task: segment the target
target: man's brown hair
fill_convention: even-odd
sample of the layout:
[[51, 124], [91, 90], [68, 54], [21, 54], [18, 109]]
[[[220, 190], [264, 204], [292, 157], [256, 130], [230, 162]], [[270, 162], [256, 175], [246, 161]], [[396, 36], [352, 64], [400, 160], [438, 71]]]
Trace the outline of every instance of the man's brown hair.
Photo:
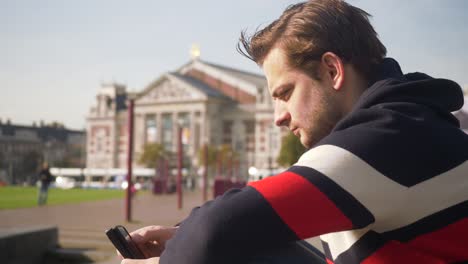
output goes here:
[[370, 14], [341, 0], [309, 0], [309, 1], [289, 6], [278, 19], [249, 37], [244, 30], [241, 34], [238, 49], [241, 53], [261, 66], [265, 58], [273, 47], [280, 47], [286, 54], [291, 67], [301, 69], [312, 77], [317, 79], [317, 63], [325, 52], [333, 52], [345, 62], [351, 64], [369, 80], [372, 76], [372, 69], [383, 60], [386, 54], [386, 48], [379, 40], [377, 34], [369, 21]]

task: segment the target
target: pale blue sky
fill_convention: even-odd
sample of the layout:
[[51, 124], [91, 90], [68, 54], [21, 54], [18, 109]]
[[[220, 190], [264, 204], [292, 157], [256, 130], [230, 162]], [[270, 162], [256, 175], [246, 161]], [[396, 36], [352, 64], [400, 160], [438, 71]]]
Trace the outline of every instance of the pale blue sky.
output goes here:
[[[85, 117], [102, 82], [114, 81], [124, 83], [132, 90], [140, 91], [150, 82], [165, 72], [174, 70], [190, 60], [189, 49], [193, 43], [198, 43], [201, 48], [201, 58], [207, 61], [259, 73], [260, 69], [252, 62], [238, 54], [235, 48], [241, 30], [247, 28], [251, 32], [258, 26], [265, 25], [278, 17], [286, 6], [300, 1], [276, 0], [246, 0], [228, 1], [210, 0], [188, 1], [159, 1], [82, 0], [76, 1], [52, 0], [0, 0], [0, 117], [4, 122], [8, 117], [15, 124], [31, 124], [40, 120], [63, 122], [68, 128], [81, 129], [85, 128]], [[390, 1], [368, 0], [355, 0], [349, 2], [373, 14], [372, 22], [388, 50], [388, 55], [399, 60], [404, 72], [422, 71], [435, 76], [453, 79], [463, 86], [468, 84], [468, 14], [468, 1], [462, 0], [440, 1], [430, 0], [394, 0]]]

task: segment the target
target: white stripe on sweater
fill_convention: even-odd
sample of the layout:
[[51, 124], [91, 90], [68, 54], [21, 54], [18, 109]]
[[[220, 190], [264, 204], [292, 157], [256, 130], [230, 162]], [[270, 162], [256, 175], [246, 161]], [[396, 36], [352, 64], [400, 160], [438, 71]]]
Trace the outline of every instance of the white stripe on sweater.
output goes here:
[[[375, 223], [369, 226], [365, 230], [371, 229], [378, 232], [390, 231], [407, 225], [439, 211], [467, 200], [468, 196], [468, 162], [466, 161], [457, 167], [411, 187], [403, 186], [387, 177], [349, 151], [333, 145], [323, 145], [307, 151], [295, 165], [313, 168], [332, 180], [346, 190], [367, 208], [375, 216]], [[365, 232], [360, 230], [346, 231], [320, 237], [329, 244], [333, 258], [345, 251], [361, 237]]]

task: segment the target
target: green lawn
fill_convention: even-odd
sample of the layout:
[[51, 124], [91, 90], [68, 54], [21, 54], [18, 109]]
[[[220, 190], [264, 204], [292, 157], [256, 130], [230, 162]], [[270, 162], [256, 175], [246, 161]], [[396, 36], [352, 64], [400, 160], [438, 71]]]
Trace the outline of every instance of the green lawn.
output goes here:
[[[49, 189], [48, 200], [47, 204], [50, 205], [65, 204], [76, 203], [109, 199], [116, 198], [123, 198], [126, 193], [122, 190], [109, 190], [105, 189], [101, 190], [93, 189], [72, 189], [66, 190], [53, 188]], [[32, 207], [37, 206], [37, 201], [38, 189], [35, 187], [0, 187], [0, 209], [8, 209]]]

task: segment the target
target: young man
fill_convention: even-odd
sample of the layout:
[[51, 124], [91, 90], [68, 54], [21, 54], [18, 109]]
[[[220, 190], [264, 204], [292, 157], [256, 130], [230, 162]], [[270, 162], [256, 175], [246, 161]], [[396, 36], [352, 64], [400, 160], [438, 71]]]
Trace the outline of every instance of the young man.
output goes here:
[[[253, 183], [241, 190], [232, 190], [213, 201], [193, 210], [178, 228], [146, 227], [132, 233], [148, 257], [161, 255], [160, 263], [194, 264], [203, 263], [247, 263], [250, 257], [269, 249], [277, 249], [289, 242], [321, 235], [327, 263], [443, 263], [468, 261], [466, 242], [468, 235], [468, 136], [459, 129], [458, 122], [451, 113], [463, 105], [462, 89], [452, 81], [432, 78], [422, 73], [403, 74], [396, 60], [385, 58], [386, 51], [368, 20], [368, 13], [339, 0], [317, 0], [290, 6], [279, 19], [249, 38], [242, 35], [241, 42], [245, 49], [244, 54], [259, 64], [264, 70], [275, 107], [275, 124], [289, 128], [309, 150], [287, 172]], [[144, 262], [125, 260], [121, 263], [152, 263], [151, 259]], [[297, 263], [287, 260], [282, 263]]]
[[47, 162], [45, 162], [42, 167], [38, 175], [38, 179], [40, 184], [38, 192], [38, 205], [41, 206], [46, 204], [47, 203], [49, 184], [53, 181], [53, 177], [50, 172], [49, 170], [49, 166]]

